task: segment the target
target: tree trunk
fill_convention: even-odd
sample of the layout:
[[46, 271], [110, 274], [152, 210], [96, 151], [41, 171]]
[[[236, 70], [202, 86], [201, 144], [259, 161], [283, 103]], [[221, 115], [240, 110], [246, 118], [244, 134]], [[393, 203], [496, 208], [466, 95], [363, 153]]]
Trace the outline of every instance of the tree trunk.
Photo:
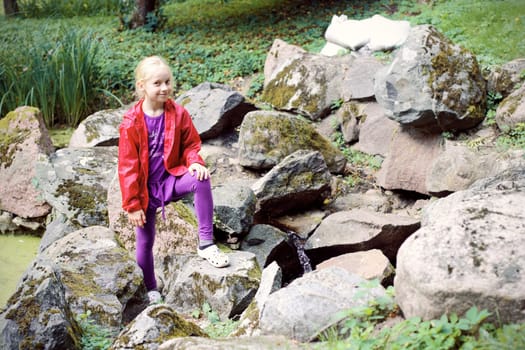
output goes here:
[[18, 7], [17, 0], [5, 0], [3, 1], [4, 7], [4, 12], [6, 17], [12, 17], [17, 15], [18, 11]]
[[155, 11], [156, 7], [156, 0], [136, 0], [136, 10], [132, 23], [132, 28], [135, 28], [143, 26], [146, 24], [147, 14]]

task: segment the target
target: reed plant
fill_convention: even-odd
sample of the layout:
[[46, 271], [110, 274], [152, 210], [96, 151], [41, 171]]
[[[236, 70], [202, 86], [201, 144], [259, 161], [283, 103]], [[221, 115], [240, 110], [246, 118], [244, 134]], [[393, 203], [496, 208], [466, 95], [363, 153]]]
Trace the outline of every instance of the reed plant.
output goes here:
[[75, 127], [90, 111], [93, 101], [101, 90], [96, 82], [98, 69], [95, 61], [99, 48], [98, 42], [89, 31], [77, 29], [69, 30], [63, 28], [58, 31], [56, 44], [49, 41], [41, 41], [36, 37], [24, 60], [19, 56], [14, 56], [11, 62], [0, 62], [0, 112], [3, 115], [21, 105], [29, 105], [37, 107], [41, 110], [45, 122], [47, 126], [62, 124]]

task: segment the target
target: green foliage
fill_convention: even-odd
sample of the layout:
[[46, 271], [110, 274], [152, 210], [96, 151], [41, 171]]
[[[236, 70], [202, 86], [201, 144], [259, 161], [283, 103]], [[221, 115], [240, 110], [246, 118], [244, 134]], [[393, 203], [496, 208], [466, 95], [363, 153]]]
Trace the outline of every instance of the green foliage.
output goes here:
[[495, 118], [496, 114], [496, 110], [503, 97], [502, 97], [501, 93], [497, 92], [489, 91], [487, 94], [487, 109], [486, 116], [483, 122], [483, 124], [487, 126], [491, 126], [496, 124]]
[[403, 350], [407, 349], [440, 350], [456, 349], [471, 350], [522, 349], [525, 345], [525, 324], [505, 325], [499, 329], [486, 321], [490, 314], [487, 310], [479, 310], [475, 307], [470, 308], [460, 319], [456, 314], [444, 315], [438, 319], [424, 321], [417, 317], [412, 318], [401, 321], [391, 327], [384, 327], [378, 331], [377, 324], [397, 314], [397, 307], [393, 301], [392, 293], [385, 298], [371, 302], [367, 305], [350, 309], [346, 313], [342, 327], [327, 329], [320, 338], [321, 342], [314, 348], [319, 350], [324, 349], [336, 350], [340, 349], [351, 350]]
[[248, 98], [252, 98], [253, 99], [260, 95], [262, 93], [264, 84], [264, 75], [260, 73], [256, 73], [258, 74], [255, 74], [253, 79], [251, 82], [249, 89], [246, 94]]
[[[353, 19], [367, 18], [374, 14], [381, 14], [393, 19], [402, 19], [417, 23], [432, 23], [460, 44], [470, 49], [485, 63], [499, 63], [525, 55], [525, 43], [522, 39], [523, 7], [521, 0], [498, 2], [471, 0], [434, 1], [432, 6], [420, 4], [415, 0], [367, 0], [355, 2], [329, 1], [304, 2], [295, 0], [231, 0], [224, 2], [217, 0], [175, 0], [161, 1], [159, 12], [150, 16], [147, 27], [141, 29], [119, 31], [119, 14], [130, 14], [135, 5], [133, 0], [58, 0], [19, 0], [23, 18], [31, 17], [46, 18], [42, 20], [27, 19], [17, 20], [0, 19], [2, 26], [0, 37], [4, 49], [0, 54], [0, 111], [1, 115], [21, 104], [37, 103], [47, 117], [57, 123], [66, 122], [63, 113], [55, 112], [62, 107], [57, 99], [48, 98], [57, 87], [53, 85], [46, 85], [45, 52], [52, 50], [56, 42], [63, 40], [57, 33], [58, 27], [75, 28], [78, 32], [87, 27], [93, 34], [92, 40], [101, 46], [94, 60], [98, 73], [90, 85], [97, 95], [88, 103], [90, 107], [81, 118], [91, 111], [114, 107], [121, 103], [114, 96], [124, 103], [134, 101], [133, 70], [138, 61], [145, 56], [155, 54], [165, 56], [174, 70], [176, 95], [206, 81], [228, 83], [239, 77], [262, 74], [266, 54], [275, 39], [280, 38], [290, 43], [317, 53], [324, 45], [324, 32], [334, 14], [344, 14]], [[249, 97], [256, 96], [262, 85], [262, 79], [254, 81]], [[388, 60], [388, 54], [379, 53], [375, 55]], [[504, 35], [506, 44], [502, 46], [499, 39]], [[43, 68], [36, 63], [32, 59], [42, 61]], [[32, 92], [24, 86], [35, 86]], [[32, 77], [33, 72], [41, 76]], [[43, 90], [49, 90], [44, 97]]]
[[89, 310], [85, 313], [77, 316], [77, 321], [82, 330], [82, 334], [81, 343], [82, 350], [103, 350], [108, 349], [111, 345], [115, 336], [116, 335], [99, 325], [95, 324], [91, 318], [90, 320], [91, 313]]
[[211, 306], [207, 302], [202, 305], [202, 311], [204, 315], [209, 321], [209, 325], [204, 328], [204, 330], [210, 337], [214, 338], [218, 338], [227, 337], [231, 332], [235, 330], [239, 322], [229, 319], [225, 321], [221, 321], [219, 316], [216, 311], [212, 310]]
[[337, 131], [332, 136], [334, 146], [340, 149], [347, 159], [350, 164], [357, 167], [365, 167], [370, 168], [373, 170], [379, 170], [383, 161], [379, 158], [354, 149], [348, 146], [345, 142], [343, 136], [341, 132]]
[[[21, 105], [30, 105], [40, 108], [47, 126], [52, 126], [56, 123], [76, 126], [88, 112], [97, 92], [95, 81], [98, 74], [95, 60], [99, 47], [92, 32], [79, 29], [68, 29], [60, 26], [57, 30], [57, 40], [54, 44], [44, 39], [43, 33], [34, 33], [25, 55], [2, 56], [0, 67], [0, 93], [2, 97], [0, 104], [0, 113], [3, 115]], [[8, 45], [17, 45], [15, 37]], [[40, 30], [45, 32], [46, 28]]]
[[496, 141], [496, 145], [504, 149], [514, 148], [525, 149], [525, 123], [519, 123], [511, 129], [499, 136]]
[[127, 1], [115, 0], [92, 0], [88, 1], [82, 0], [18, 0], [19, 16], [26, 18], [65, 18], [77, 16], [93, 16], [110, 15], [116, 13], [120, 3]]

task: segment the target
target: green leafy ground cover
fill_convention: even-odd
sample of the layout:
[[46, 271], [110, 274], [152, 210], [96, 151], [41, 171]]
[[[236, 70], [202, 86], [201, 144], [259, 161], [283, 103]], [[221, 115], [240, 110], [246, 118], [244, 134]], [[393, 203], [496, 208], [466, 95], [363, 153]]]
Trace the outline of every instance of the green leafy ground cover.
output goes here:
[[[461, 0], [435, 1], [433, 6], [417, 4], [415, 0], [312, 1], [242, 0], [165, 1], [159, 21], [164, 26], [155, 32], [144, 30], [120, 31], [119, 8], [115, 1], [107, 1], [107, 7], [98, 0], [84, 11], [91, 15], [96, 4], [101, 16], [89, 16], [65, 17], [70, 11], [59, 17], [60, 11], [56, 8], [61, 1], [24, 1], [34, 7], [34, 3], [49, 3], [52, 18], [0, 19], [0, 39], [3, 43], [3, 49], [0, 53], [0, 116], [4, 115], [18, 105], [28, 103], [39, 106], [46, 115], [47, 124], [75, 124], [94, 111], [133, 100], [133, 68], [142, 57], [153, 54], [160, 54], [168, 59], [174, 70], [177, 94], [205, 81], [229, 83], [236, 78], [253, 75], [257, 77], [250, 93], [254, 98], [262, 85], [260, 75], [263, 69], [265, 57], [274, 39], [279, 38], [313, 52], [319, 51], [324, 44], [323, 34], [334, 14], [344, 14], [353, 19], [366, 18], [374, 14], [381, 14], [393, 19], [407, 19], [413, 24], [432, 23], [456, 42], [474, 51], [482, 64], [487, 66], [502, 63], [518, 57], [525, 57], [525, 41], [521, 39], [525, 29], [525, 2], [518, 0]], [[53, 55], [57, 54], [62, 46], [71, 46], [77, 38], [88, 37], [98, 45], [91, 79], [84, 94], [87, 102], [82, 97], [71, 100], [69, 110], [63, 100], [49, 98], [49, 90], [57, 88], [56, 67], [50, 67]], [[82, 114], [71, 121], [70, 110], [78, 111]], [[76, 9], [73, 13], [83, 13], [72, 4], [76, 1], [67, 1], [68, 7]], [[89, 60], [87, 53], [78, 59]], [[113, 7], [115, 15], [107, 15]], [[51, 101], [49, 106], [44, 106], [45, 101]], [[69, 32], [69, 38], [64, 36], [63, 32]], [[40, 93], [47, 85], [48, 91]]]

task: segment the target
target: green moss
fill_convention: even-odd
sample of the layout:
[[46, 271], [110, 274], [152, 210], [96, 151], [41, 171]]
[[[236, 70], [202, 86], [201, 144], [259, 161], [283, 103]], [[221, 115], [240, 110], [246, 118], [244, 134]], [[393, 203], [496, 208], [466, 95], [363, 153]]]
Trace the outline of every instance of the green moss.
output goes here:
[[90, 213], [96, 216], [107, 217], [107, 209], [103, 209], [102, 203], [106, 203], [105, 192], [96, 188], [96, 187], [101, 185], [88, 186], [74, 181], [69, 178], [59, 185], [55, 193], [60, 196], [62, 195], [67, 197], [69, 201], [69, 208], [73, 210], [77, 210], [81, 209], [83, 213]]
[[479, 103], [469, 105], [465, 111], [458, 110], [462, 93], [460, 89], [453, 88], [457, 84], [458, 76], [458, 72], [470, 68], [468, 72], [469, 78], [473, 81], [478, 81], [482, 75], [478, 65], [468, 51], [460, 47], [459, 51], [455, 50], [456, 46], [449, 40], [435, 29], [431, 27], [431, 31], [428, 35], [426, 45], [430, 46], [439, 45], [438, 54], [432, 57], [430, 67], [423, 67], [423, 71], [428, 73], [428, 84], [432, 91], [434, 98], [440, 101], [449, 108], [456, 111], [460, 114], [465, 113], [467, 117], [483, 120], [485, 110], [484, 105], [481, 101], [484, 101], [484, 96]]
[[50, 129], [49, 131], [49, 135], [52, 141], [53, 145], [57, 148], [64, 148], [68, 146], [70, 140], [72, 135], [75, 130], [74, 128], [58, 128], [56, 129]]
[[7, 114], [5, 118], [0, 119], [0, 166], [4, 168], [9, 168], [11, 165], [14, 159], [15, 152], [19, 149], [19, 144], [20, 146], [30, 133], [30, 130], [24, 130], [17, 128], [10, 130], [10, 125], [14, 118], [19, 118], [20, 113], [14, 112], [14, 111]]
[[316, 150], [322, 153], [327, 163], [333, 162], [337, 154], [335, 149], [327, 139], [318, 134], [316, 130], [307, 122], [297, 117], [276, 117], [272, 115], [259, 115], [255, 124], [252, 128], [249, 143], [251, 147], [262, 152], [266, 152], [265, 157], [271, 159], [278, 161], [290, 154], [301, 149], [307, 149]]
[[[324, 75], [316, 75], [313, 80], [315, 84], [319, 86], [319, 90], [316, 94], [304, 93], [305, 91], [311, 90], [311, 87], [305, 85], [304, 81], [313, 82], [309, 79], [302, 79], [295, 85], [288, 85], [293, 78], [293, 74], [299, 74], [303, 77], [309, 76], [309, 72], [305, 66], [301, 64], [301, 59], [296, 59], [278, 73], [274, 79], [270, 81], [263, 91], [261, 99], [279, 108], [287, 107], [307, 114], [311, 116], [315, 116], [321, 112], [320, 107], [326, 99], [327, 85]], [[297, 91], [304, 92], [298, 95]]]
[[148, 316], [159, 321], [167, 327], [169, 327], [174, 331], [169, 334], [162, 335], [157, 339], [154, 342], [160, 344], [172, 338], [177, 337], [197, 336], [202, 337], [208, 337], [206, 333], [200, 329], [197, 325], [187, 321], [169, 308], [160, 305], [159, 307], [153, 308], [149, 311]]
[[88, 122], [84, 123], [85, 128], [85, 132], [86, 138], [88, 143], [96, 139], [100, 136], [99, 130], [95, 122]]
[[180, 218], [187, 223], [193, 226], [193, 227], [197, 227], [198, 223], [195, 215], [184, 203], [180, 201], [177, 201], [171, 204], [171, 205], [175, 210]]
[[190, 99], [192, 98], [186, 97], [179, 103], [183, 106], [187, 105], [187, 104], [191, 103], [192, 100]]

